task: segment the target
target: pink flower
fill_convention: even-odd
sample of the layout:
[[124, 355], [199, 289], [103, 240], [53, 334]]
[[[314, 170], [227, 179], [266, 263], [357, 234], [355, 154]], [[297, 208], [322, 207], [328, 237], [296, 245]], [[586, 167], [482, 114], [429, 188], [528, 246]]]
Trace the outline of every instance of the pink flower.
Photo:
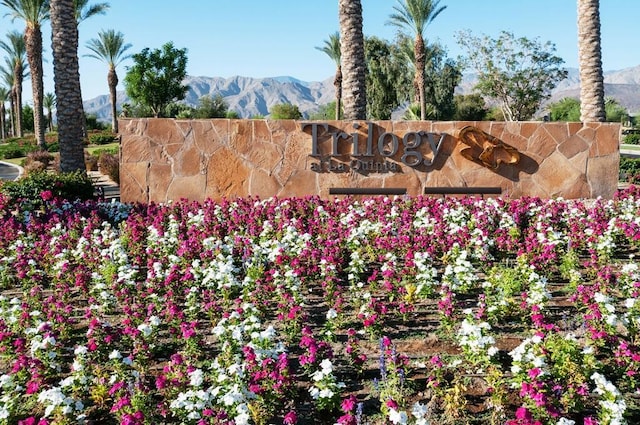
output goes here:
[[42, 191], [40, 195], [43, 201], [49, 201], [53, 199], [53, 193], [49, 190], [44, 190], [46, 191]]
[[297, 423], [297, 416], [295, 412], [296, 411], [289, 411], [284, 417], [284, 424], [289, 425], [293, 425]]

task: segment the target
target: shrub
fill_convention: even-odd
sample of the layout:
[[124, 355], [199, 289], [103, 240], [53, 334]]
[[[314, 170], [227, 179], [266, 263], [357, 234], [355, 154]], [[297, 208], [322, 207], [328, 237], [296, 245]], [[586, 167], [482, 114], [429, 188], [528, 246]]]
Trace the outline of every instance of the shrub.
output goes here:
[[626, 144], [639, 145], [640, 145], [640, 134], [638, 133], [629, 133], [631, 134], [626, 134], [623, 138], [622, 143]]
[[117, 140], [117, 135], [113, 133], [107, 132], [99, 132], [101, 133], [89, 134], [89, 140], [90, 144], [97, 145], [103, 145], [107, 144], [112, 143]]
[[84, 154], [84, 158], [85, 164], [87, 171], [97, 171], [98, 169], [98, 164], [99, 158], [96, 154], [91, 154], [85, 150]]
[[37, 161], [45, 165], [46, 168], [53, 161], [54, 157], [50, 152], [41, 150], [38, 150], [27, 153], [25, 165], [27, 165], [31, 162]]
[[94, 189], [93, 182], [86, 173], [80, 171], [68, 173], [52, 173], [44, 171], [33, 172], [18, 180], [14, 181], [5, 182], [0, 189], [5, 194], [10, 198], [12, 202], [28, 203], [36, 208], [44, 205], [45, 200], [49, 198], [60, 198], [72, 201], [78, 200], [82, 201], [94, 198]]
[[99, 155], [98, 165], [102, 173], [110, 177], [114, 182], [118, 184], [120, 183], [119, 176], [119, 156], [115, 154], [106, 153]]
[[620, 181], [631, 183], [640, 183], [640, 158], [636, 158], [620, 157]]

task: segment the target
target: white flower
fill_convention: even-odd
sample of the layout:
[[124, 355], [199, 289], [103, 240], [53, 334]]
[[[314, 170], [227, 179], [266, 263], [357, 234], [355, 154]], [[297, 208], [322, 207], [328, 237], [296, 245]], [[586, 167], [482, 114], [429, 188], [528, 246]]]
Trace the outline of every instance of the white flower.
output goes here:
[[137, 328], [141, 333], [144, 337], [146, 337], [150, 336], [152, 332], [152, 328], [148, 324], [142, 323], [144, 324], [140, 324]]
[[332, 308], [328, 310], [326, 314], [326, 319], [329, 320], [335, 319], [338, 315], [337, 311], [334, 309]]
[[327, 375], [332, 373], [333, 369], [333, 367], [331, 361], [328, 359], [324, 359], [320, 364], [323, 373]]
[[109, 355], [108, 358], [111, 359], [118, 359], [122, 358], [122, 357], [121, 353], [117, 350], [113, 350]]
[[197, 387], [201, 386], [204, 380], [204, 374], [202, 370], [200, 369], [195, 369], [190, 375], [190, 385], [196, 387]]
[[87, 347], [82, 345], [81, 345], [77, 347], [76, 348], [74, 351], [74, 355], [76, 355], [77, 356], [86, 354], [88, 351]]
[[389, 412], [389, 420], [394, 424], [407, 424], [408, 420], [408, 417], [405, 411], [397, 411], [396, 410], [391, 408]]
[[563, 417], [561, 418], [560, 418], [556, 425], [575, 425], [575, 421]]
[[428, 410], [427, 406], [424, 405], [419, 402], [417, 402], [413, 405], [412, 410], [412, 414], [415, 418], [419, 419], [424, 417], [426, 414]]

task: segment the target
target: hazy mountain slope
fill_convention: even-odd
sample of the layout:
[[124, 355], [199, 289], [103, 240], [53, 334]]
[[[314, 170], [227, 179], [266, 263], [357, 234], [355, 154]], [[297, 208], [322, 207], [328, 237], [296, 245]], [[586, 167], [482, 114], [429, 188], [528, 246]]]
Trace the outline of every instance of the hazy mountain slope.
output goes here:
[[[276, 104], [289, 103], [296, 105], [305, 116], [319, 107], [334, 100], [333, 76], [321, 82], [305, 82], [289, 76], [266, 78], [256, 78], [237, 76], [228, 78], [200, 76], [196, 77], [188, 76], [184, 82], [190, 87], [185, 101], [195, 107], [202, 96], [222, 95], [229, 106], [229, 110], [234, 110], [243, 118], [259, 115], [267, 116], [271, 107]], [[640, 66], [614, 71], [605, 72], [605, 94], [616, 99], [633, 114], [640, 112]], [[569, 69], [568, 78], [559, 83], [553, 92], [550, 103], [565, 97], [579, 98], [579, 81], [577, 69]], [[85, 112], [96, 114], [101, 121], [110, 121], [110, 110], [108, 94], [84, 101]], [[462, 94], [471, 93], [476, 80], [474, 74], [465, 74], [456, 92]], [[129, 101], [123, 92], [118, 92], [117, 103], [119, 110], [122, 104]]]

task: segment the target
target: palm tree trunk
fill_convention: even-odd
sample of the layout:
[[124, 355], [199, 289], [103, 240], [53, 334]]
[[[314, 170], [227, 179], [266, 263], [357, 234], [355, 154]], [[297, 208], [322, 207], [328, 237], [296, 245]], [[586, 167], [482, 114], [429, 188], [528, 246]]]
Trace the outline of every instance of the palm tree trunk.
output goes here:
[[111, 108], [112, 122], [112, 129], [113, 133], [118, 133], [117, 107], [116, 106], [117, 98], [117, 94], [116, 90], [118, 82], [117, 74], [114, 67], [110, 67], [108, 74], [108, 84], [110, 95]]
[[604, 96], [604, 85], [601, 50], [601, 36], [599, 6], [599, 0], [578, 0], [578, 35], [581, 112], [581, 122], [603, 122], [606, 118]]
[[10, 98], [10, 115], [11, 133], [12, 137], [16, 137], [17, 133], [16, 132], [16, 101], [15, 86], [11, 89]]
[[22, 127], [22, 85], [23, 75], [24, 71], [22, 67], [22, 63], [18, 63], [14, 69], [14, 85], [15, 101], [16, 107], [14, 115], [15, 123], [15, 128], [14, 135], [16, 135], [23, 138], [24, 134]]
[[0, 137], [3, 141], [6, 137], [5, 120], [6, 111], [4, 101], [0, 106]]
[[342, 75], [341, 66], [338, 66], [336, 72], [334, 80], [335, 94], [336, 99], [335, 118], [336, 120], [340, 120], [341, 116], [342, 88]]
[[360, 0], [339, 0], [339, 15], [343, 84], [343, 96], [344, 118], [348, 120], [366, 120], [366, 66], [364, 50], [364, 39], [362, 27], [362, 6]]
[[45, 135], [43, 108], [43, 95], [44, 97], [43, 82], [42, 51], [42, 33], [39, 25], [28, 25], [25, 32], [25, 41], [27, 53], [27, 58], [30, 69], [32, 84], [33, 100], [34, 130], [37, 143], [42, 150], [47, 150]]
[[80, 86], [78, 56], [78, 35], [75, 14], [74, 0], [51, 0], [50, 5], [52, 32], [52, 38], [55, 92], [57, 102], [58, 134], [60, 149], [60, 163], [61, 171], [66, 172], [86, 169], [84, 162], [83, 133], [83, 122], [84, 118]]
[[426, 57], [424, 40], [421, 35], [416, 35], [414, 50], [416, 67], [416, 72], [415, 81], [418, 87], [418, 92], [420, 107], [420, 118], [423, 122], [426, 118], [426, 107], [425, 84], [425, 77]]

